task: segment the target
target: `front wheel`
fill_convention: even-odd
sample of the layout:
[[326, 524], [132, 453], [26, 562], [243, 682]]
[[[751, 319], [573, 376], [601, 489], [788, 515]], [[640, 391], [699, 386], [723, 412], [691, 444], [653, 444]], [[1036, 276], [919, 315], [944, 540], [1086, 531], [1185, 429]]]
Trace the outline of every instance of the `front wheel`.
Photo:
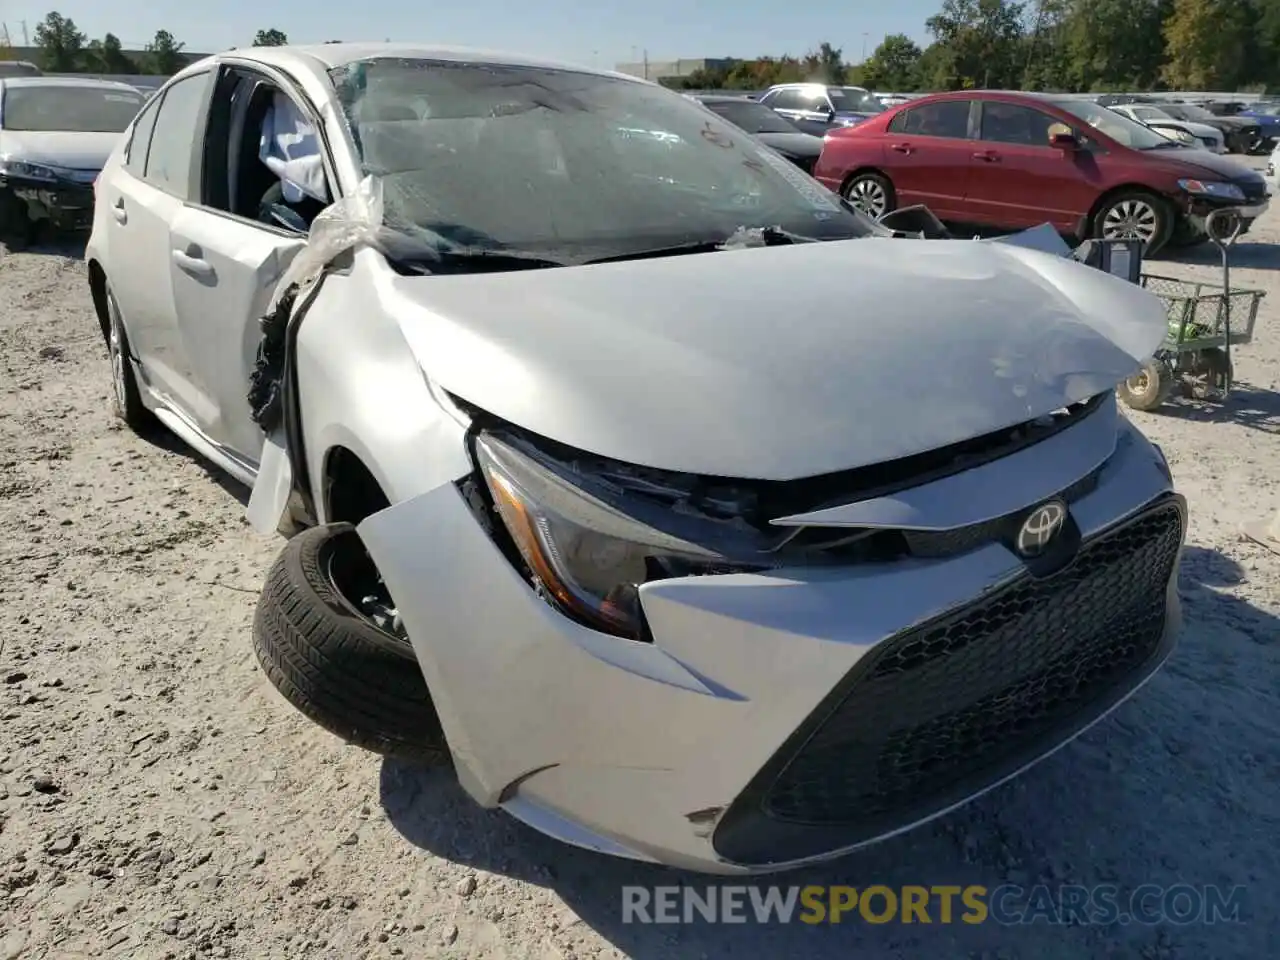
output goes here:
[[845, 199], [869, 216], [876, 219], [893, 210], [896, 205], [895, 191], [890, 181], [879, 173], [865, 172], [856, 175], [848, 181], [843, 190]]
[[377, 572], [352, 524], [337, 523], [309, 528], [290, 539], [269, 572], [256, 611], [253, 634], [257, 658], [273, 685], [302, 714], [344, 740], [373, 752], [426, 765], [448, 763], [449, 755], [439, 720], [415, 654], [387, 597], [383, 597]]
[[1155, 194], [1137, 190], [1122, 192], [1107, 199], [1093, 218], [1093, 236], [1106, 240], [1140, 240], [1143, 244], [1143, 256], [1151, 257], [1166, 245], [1173, 231], [1173, 217], [1167, 203]]

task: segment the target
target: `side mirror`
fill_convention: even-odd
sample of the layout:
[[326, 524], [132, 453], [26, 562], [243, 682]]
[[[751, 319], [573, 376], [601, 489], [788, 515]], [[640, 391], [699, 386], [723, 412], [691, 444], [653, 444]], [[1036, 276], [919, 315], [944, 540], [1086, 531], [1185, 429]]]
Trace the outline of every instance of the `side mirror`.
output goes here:
[[1050, 146], [1065, 151], [1072, 151], [1077, 150], [1080, 146], [1080, 142], [1074, 134], [1058, 132], [1052, 134], [1049, 139]]
[[835, 113], [834, 109], [828, 105], [823, 105], [816, 108], [816, 112], [822, 116], [825, 121], [829, 121], [834, 117]]

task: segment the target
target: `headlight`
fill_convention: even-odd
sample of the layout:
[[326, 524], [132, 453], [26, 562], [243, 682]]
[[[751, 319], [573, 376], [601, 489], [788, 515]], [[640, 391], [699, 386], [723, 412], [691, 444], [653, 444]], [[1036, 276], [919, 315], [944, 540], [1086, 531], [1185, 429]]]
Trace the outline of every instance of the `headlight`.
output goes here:
[[1186, 144], [1193, 144], [1198, 143], [1198, 139], [1185, 130], [1173, 128], [1165, 128], [1160, 130], [1162, 134], [1178, 142]]
[[[625, 501], [602, 485], [563, 470], [487, 433], [476, 439], [477, 462], [498, 513], [537, 586], [559, 609], [592, 628], [631, 639], [643, 639], [643, 621], [637, 587], [649, 580], [686, 575], [735, 572], [769, 565], [728, 562], [722, 551], [700, 544], [699, 523], [715, 525], [713, 521], [681, 516], [662, 504]], [[689, 527], [676, 533], [657, 527]], [[704, 539], [715, 543], [714, 533]]]
[[58, 179], [60, 172], [54, 167], [17, 160], [5, 158], [0, 160], [0, 174], [9, 176], [52, 181]]
[[1180, 188], [1189, 193], [1199, 196], [1238, 201], [1245, 201], [1245, 196], [1240, 187], [1233, 183], [1215, 182], [1207, 182], [1194, 179], [1183, 179], [1178, 181]]

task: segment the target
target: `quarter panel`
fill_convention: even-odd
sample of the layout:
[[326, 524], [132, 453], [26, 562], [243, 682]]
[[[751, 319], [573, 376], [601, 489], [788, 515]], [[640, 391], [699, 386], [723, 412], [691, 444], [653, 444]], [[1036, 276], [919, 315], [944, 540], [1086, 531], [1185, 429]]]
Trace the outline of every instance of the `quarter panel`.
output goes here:
[[417, 360], [406, 344], [397, 319], [381, 303], [370, 273], [377, 271], [379, 254], [366, 248], [357, 253], [351, 272], [330, 274], [298, 329], [296, 360], [298, 392], [308, 474], [316, 507], [324, 513], [323, 471], [328, 450], [343, 445], [361, 458], [393, 505], [468, 475], [472, 466], [465, 447], [465, 428], [446, 413], [432, 396]]

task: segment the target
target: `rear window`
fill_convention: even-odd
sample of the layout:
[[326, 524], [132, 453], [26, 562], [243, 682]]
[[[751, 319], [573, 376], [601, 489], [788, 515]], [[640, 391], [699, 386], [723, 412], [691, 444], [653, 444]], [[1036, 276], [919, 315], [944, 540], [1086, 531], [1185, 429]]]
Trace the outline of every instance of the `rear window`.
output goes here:
[[94, 132], [117, 133], [126, 129], [144, 103], [144, 97], [139, 93], [125, 89], [78, 86], [12, 86], [6, 87], [0, 105], [0, 128], [15, 131], [48, 132]]

